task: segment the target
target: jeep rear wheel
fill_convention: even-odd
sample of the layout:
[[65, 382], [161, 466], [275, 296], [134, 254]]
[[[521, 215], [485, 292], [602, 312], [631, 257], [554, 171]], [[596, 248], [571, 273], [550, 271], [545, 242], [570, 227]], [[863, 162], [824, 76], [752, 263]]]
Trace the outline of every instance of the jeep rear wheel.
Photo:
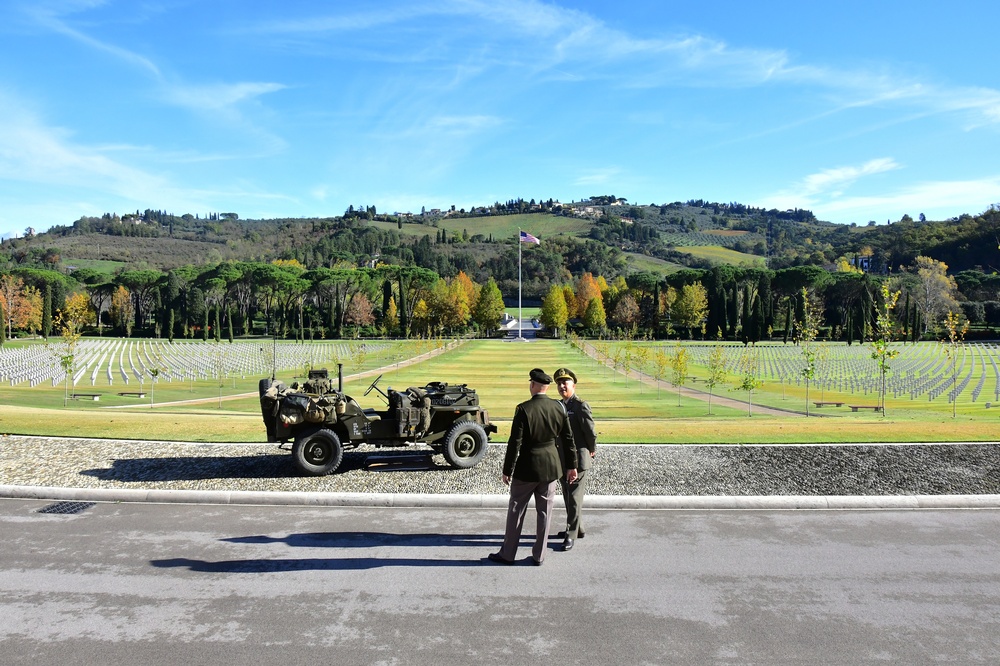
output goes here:
[[305, 474], [316, 476], [326, 475], [335, 471], [341, 463], [343, 458], [343, 447], [337, 435], [329, 429], [322, 429], [311, 434], [298, 438], [293, 444], [292, 455], [296, 466]]
[[453, 467], [462, 469], [471, 468], [477, 464], [484, 458], [487, 451], [488, 439], [484, 429], [477, 423], [473, 421], [463, 421], [454, 424], [446, 434], [442, 449], [442, 453], [446, 461]]

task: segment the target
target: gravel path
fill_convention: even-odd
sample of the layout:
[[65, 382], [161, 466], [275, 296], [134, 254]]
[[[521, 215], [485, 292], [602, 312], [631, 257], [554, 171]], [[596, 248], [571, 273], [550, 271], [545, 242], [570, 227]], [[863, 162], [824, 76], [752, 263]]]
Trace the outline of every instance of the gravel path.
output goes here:
[[[10, 436], [0, 436], [0, 484], [78, 488], [124, 488], [201, 490], [308, 491], [361, 493], [507, 494], [499, 478], [504, 447], [492, 444], [485, 460], [472, 470], [453, 470], [427, 449], [362, 449], [346, 452], [340, 471], [327, 477], [296, 477], [289, 452], [271, 444], [203, 444]], [[1000, 445], [993, 443], [952, 444], [808, 446], [702, 446], [600, 445], [589, 491], [593, 495], [678, 496], [855, 495], [859, 496], [1000, 494]]]

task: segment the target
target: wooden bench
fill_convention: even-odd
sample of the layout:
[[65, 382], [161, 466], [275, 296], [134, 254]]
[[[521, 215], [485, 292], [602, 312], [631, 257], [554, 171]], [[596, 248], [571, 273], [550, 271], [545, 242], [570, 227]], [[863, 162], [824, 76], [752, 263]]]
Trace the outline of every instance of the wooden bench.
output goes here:
[[73, 393], [70, 397], [75, 400], [84, 399], [98, 401], [100, 400], [101, 394], [89, 393]]
[[832, 401], [814, 401], [815, 407], [820, 408], [826, 406], [833, 406], [840, 407], [844, 405], [844, 402]]
[[862, 405], [850, 405], [852, 412], [857, 412], [863, 409], [870, 409], [874, 411], [882, 410], [880, 406]]
[[143, 392], [119, 392], [118, 394], [119, 396], [128, 397], [144, 398], [146, 394]]

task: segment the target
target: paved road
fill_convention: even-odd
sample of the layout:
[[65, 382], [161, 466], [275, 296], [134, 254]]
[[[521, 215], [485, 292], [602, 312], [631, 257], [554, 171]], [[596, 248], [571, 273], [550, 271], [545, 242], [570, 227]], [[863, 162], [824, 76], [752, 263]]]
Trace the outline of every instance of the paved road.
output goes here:
[[481, 558], [499, 547], [503, 510], [253, 507], [100, 503], [68, 505], [36, 500], [0, 500], [0, 653], [4, 664], [243, 664], [250, 663], [429, 664], [723, 664], [994, 663], [1000, 650], [1000, 560], [997, 556], [1000, 510], [828, 511], [591, 511], [587, 537], [570, 553], [551, 552], [544, 567], [487, 565]]

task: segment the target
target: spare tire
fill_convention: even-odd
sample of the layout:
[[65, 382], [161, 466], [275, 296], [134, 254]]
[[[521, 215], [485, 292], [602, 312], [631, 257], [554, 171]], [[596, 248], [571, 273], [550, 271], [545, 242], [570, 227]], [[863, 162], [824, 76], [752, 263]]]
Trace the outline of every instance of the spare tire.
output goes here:
[[474, 421], [461, 421], [452, 425], [445, 436], [442, 448], [442, 453], [446, 461], [453, 467], [461, 469], [471, 468], [483, 460], [486, 454], [488, 445], [488, 438], [485, 431], [481, 425]]

